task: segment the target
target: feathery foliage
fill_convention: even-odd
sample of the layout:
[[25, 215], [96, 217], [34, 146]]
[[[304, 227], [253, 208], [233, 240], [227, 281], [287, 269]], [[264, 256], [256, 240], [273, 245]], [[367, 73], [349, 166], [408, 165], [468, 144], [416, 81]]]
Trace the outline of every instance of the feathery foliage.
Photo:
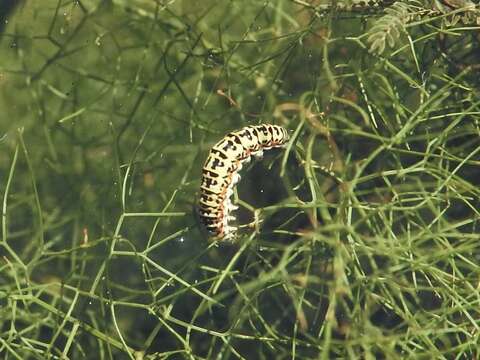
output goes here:
[[[442, 9], [415, 2], [398, 2], [380, 12], [343, 10], [315, 0], [231, 1], [24, 0], [4, 18], [0, 42], [0, 183], [2, 207], [0, 250], [0, 355], [5, 359], [331, 359], [477, 358], [479, 349], [480, 255], [480, 41], [475, 6], [441, 2]], [[192, 210], [199, 185], [202, 164], [210, 147], [228, 131], [263, 122], [279, 124], [290, 129], [292, 140], [284, 151], [272, 151], [243, 174], [235, 195], [243, 236], [234, 243], [209, 243], [198, 227]]]

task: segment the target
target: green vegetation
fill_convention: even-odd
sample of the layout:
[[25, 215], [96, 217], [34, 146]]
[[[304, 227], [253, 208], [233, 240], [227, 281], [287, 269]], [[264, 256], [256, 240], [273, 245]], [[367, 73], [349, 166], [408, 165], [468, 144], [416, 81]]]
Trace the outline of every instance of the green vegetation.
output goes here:
[[[385, 11], [348, 11], [319, 6], [320, 1], [286, 0], [265, 1], [25, 0], [5, 19], [0, 37], [0, 190], [2, 205], [0, 252], [0, 354], [3, 359], [375, 359], [380, 358], [471, 359], [479, 357], [480, 327], [480, 28], [474, 4], [459, 1], [455, 10], [442, 3], [400, 2]], [[288, 127], [293, 139], [286, 151], [272, 151], [243, 174], [236, 195], [243, 235], [234, 244], [209, 243], [198, 227], [192, 211], [200, 182], [201, 166], [211, 145], [229, 131], [265, 121]]]

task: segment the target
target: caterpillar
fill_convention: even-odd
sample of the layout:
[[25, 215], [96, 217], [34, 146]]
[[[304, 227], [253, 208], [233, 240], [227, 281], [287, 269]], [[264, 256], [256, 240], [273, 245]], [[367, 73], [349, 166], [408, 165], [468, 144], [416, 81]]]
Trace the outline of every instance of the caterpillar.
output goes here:
[[262, 124], [263, 125], [247, 126], [239, 130], [231, 132], [213, 146], [210, 151], [203, 168], [202, 173], [198, 211], [200, 219], [212, 239], [232, 239], [235, 235], [237, 228], [228, 223], [236, 218], [230, 214], [239, 207], [232, 204], [230, 198], [233, 193], [233, 189], [240, 179], [239, 172], [244, 164], [249, 162], [253, 156], [258, 158], [262, 156], [264, 150], [281, 147], [289, 140], [289, 135], [286, 129], [278, 125]]
[[361, 11], [376, 10], [388, 7], [393, 4], [396, 0], [346, 0], [348, 1], [325, 2], [321, 2], [315, 5], [312, 4], [311, 7], [318, 11], [328, 11], [334, 9], [342, 11]]

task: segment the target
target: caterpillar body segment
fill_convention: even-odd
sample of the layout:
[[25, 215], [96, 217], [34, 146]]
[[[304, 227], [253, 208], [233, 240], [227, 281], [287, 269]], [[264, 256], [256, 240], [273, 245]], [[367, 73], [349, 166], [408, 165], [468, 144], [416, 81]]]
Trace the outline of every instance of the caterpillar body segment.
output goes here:
[[252, 156], [262, 157], [264, 150], [285, 146], [289, 139], [289, 135], [286, 129], [278, 125], [262, 124], [263, 125], [248, 126], [236, 131], [231, 132], [213, 146], [206, 160], [202, 173], [199, 204], [199, 217], [213, 239], [230, 239], [234, 237], [237, 229], [228, 223], [236, 218], [230, 213], [239, 207], [232, 204], [230, 198], [233, 193], [233, 188], [241, 179], [239, 172], [245, 164], [249, 162]]

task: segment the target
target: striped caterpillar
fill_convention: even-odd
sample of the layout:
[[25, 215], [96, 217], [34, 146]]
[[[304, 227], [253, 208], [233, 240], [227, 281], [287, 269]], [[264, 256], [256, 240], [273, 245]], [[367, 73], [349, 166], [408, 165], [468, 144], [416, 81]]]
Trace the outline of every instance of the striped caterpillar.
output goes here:
[[210, 236], [215, 239], [230, 239], [234, 237], [237, 228], [228, 224], [236, 218], [229, 213], [239, 207], [232, 204], [230, 199], [235, 185], [240, 179], [239, 172], [244, 164], [249, 162], [252, 156], [261, 157], [264, 150], [282, 146], [290, 139], [287, 130], [281, 126], [266, 124], [254, 126], [247, 126], [239, 130], [229, 133], [212, 147], [203, 168], [199, 204], [199, 213], [200, 219], [208, 231]]
[[323, 2], [313, 5], [311, 5], [315, 10], [320, 11], [328, 11], [333, 9], [337, 9], [343, 11], [366, 11], [374, 9], [381, 9], [389, 6], [393, 4], [395, 0], [349, 0], [345, 1]]

